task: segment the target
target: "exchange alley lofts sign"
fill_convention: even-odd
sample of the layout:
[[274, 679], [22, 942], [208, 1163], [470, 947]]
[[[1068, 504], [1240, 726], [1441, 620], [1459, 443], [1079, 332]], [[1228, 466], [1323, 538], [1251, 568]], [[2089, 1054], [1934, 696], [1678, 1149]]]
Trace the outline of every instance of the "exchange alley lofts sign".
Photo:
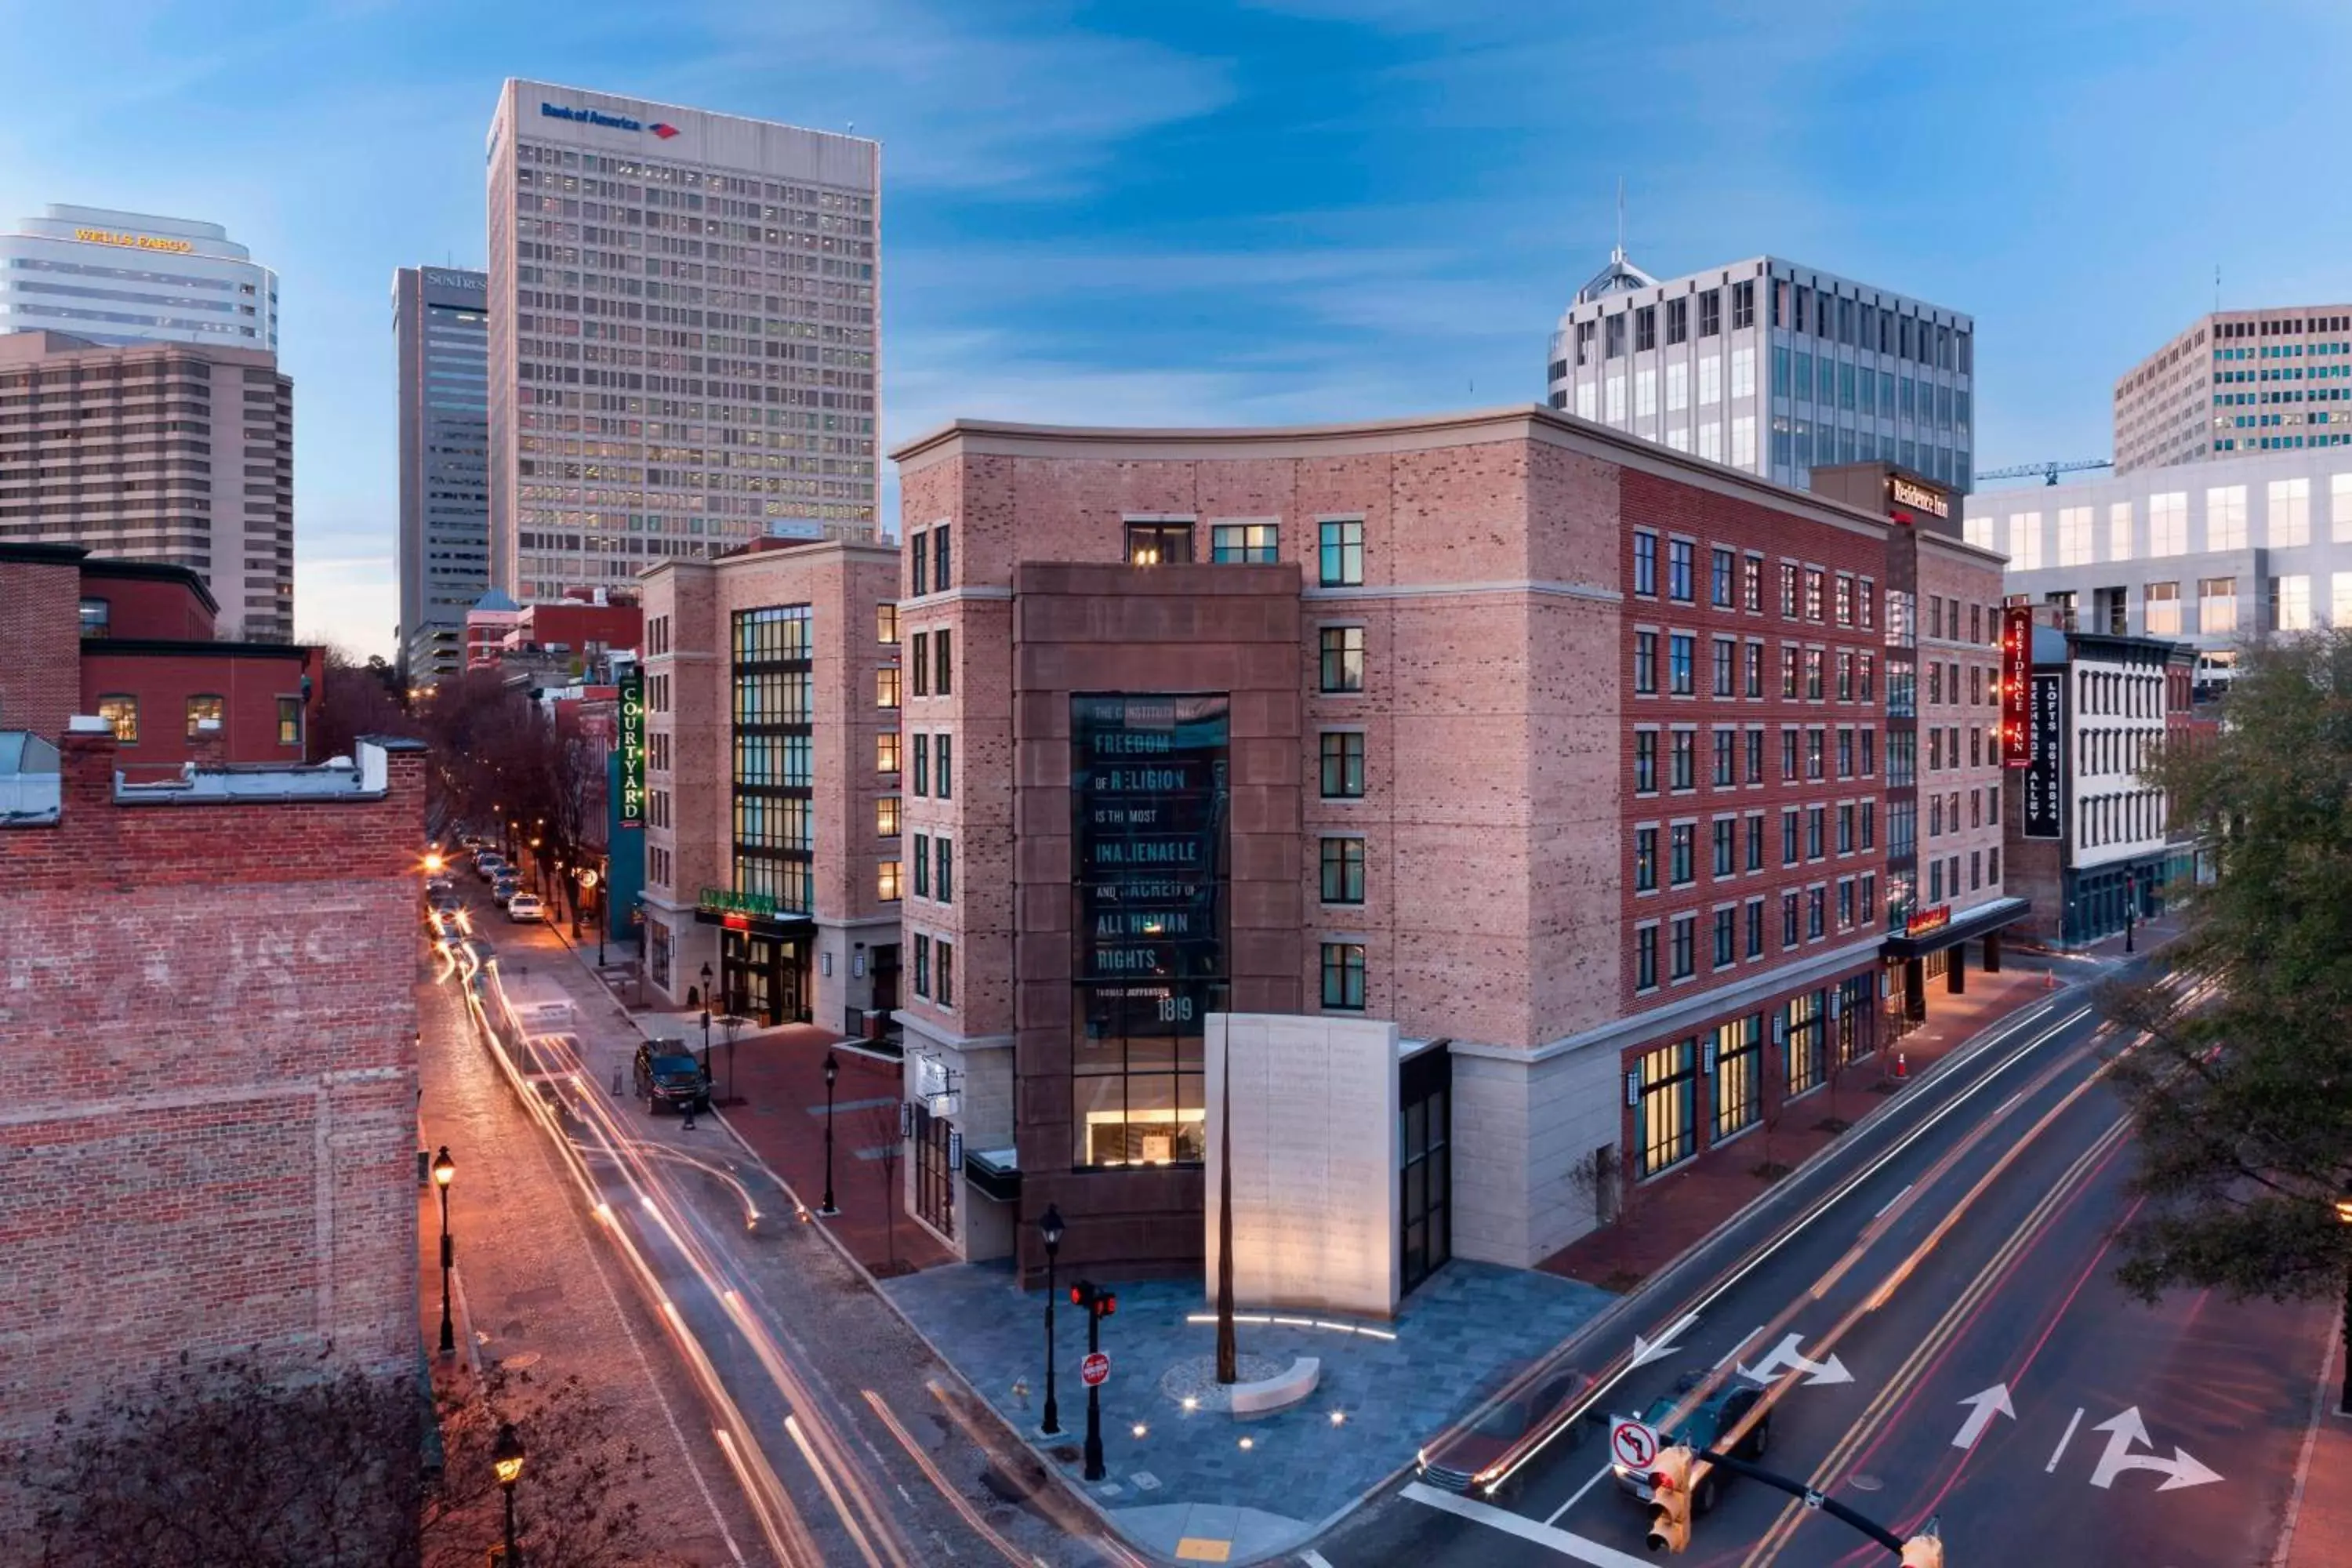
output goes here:
[[2027, 839], [2050, 840], [2064, 837], [2065, 795], [2064, 746], [2065, 720], [2063, 711], [2066, 678], [2063, 673], [2035, 673], [2031, 678], [2030, 710], [2027, 730], [2029, 753], [2021, 783], [2021, 836]]
[[1128, 981], [1149, 983], [1123, 994], [1115, 987], [1099, 1001], [1137, 1022], [1201, 1026], [1207, 998], [1200, 983], [1223, 981], [1226, 971], [1223, 937], [1227, 792], [1228, 700], [1224, 695], [1117, 695], [1072, 696], [1076, 973], [1079, 984]]

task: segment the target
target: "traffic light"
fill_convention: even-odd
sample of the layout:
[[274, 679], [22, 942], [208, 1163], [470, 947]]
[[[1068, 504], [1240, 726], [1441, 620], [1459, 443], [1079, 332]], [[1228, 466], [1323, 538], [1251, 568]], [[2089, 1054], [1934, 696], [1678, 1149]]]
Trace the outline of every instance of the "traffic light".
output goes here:
[[1090, 1317], [1099, 1319], [1114, 1315], [1117, 1309], [1116, 1293], [1103, 1289], [1087, 1280], [1080, 1280], [1070, 1287], [1069, 1297], [1072, 1306], [1088, 1310]]
[[1939, 1520], [1931, 1517], [1917, 1533], [1906, 1542], [1902, 1549], [1900, 1561], [1904, 1568], [1944, 1568], [1946, 1557], [1939, 1535]]
[[1692, 1476], [1696, 1462], [1696, 1453], [1687, 1447], [1678, 1446], [1662, 1449], [1653, 1460], [1649, 1480], [1652, 1490], [1651, 1519], [1645, 1543], [1650, 1552], [1683, 1552], [1689, 1543], [1692, 1504]]

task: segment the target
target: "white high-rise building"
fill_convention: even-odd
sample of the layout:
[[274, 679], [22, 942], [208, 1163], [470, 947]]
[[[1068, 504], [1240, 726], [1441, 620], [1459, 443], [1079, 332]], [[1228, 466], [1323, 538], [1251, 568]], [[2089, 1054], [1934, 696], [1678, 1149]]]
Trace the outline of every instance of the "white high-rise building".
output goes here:
[[2116, 472], [2229, 458], [2238, 455], [2352, 445], [2352, 303], [2220, 311], [2202, 316], [2119, 378], [2114, 388], [2114, 466]]
[[873, 539], [878, 513], [878, 143], [857, 138], [537, 82], [506, 81], [488, 144], [491, 581], [524, 603], [625, 580], [662, 558], [710, 554], [771, 531]]
[[1917, 300], [1769, 256], [1661, 281], [1635, 268], [1620, 247], [1604, 268], [1580, 289], [1552, 337], [1548, 378], [1551, 407], [1797, 488], [1807, 488], [1812, 468], [1871, 460], [1888, 461], [1964, 492], [1972, 487], [1972, 320]]
[[165, 341], [276, 352], [278, 286], [275, 272], [254, 262], [247, 247], [232, 242], [219, 225], [109, 209], [54, 204], [0, 235], [0, 332], [49, 330], [110, 347]]

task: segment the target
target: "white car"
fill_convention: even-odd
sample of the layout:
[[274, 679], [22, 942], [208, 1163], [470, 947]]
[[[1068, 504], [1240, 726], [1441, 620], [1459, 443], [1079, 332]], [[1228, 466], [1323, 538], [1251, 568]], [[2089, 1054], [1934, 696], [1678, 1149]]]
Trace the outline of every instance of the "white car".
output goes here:
[[542, 901], [537, 895], [517, 891], [507, 903], [507, 911], [510, 920], [516, 921], [541, 921], [544, 920], [544, 910]]

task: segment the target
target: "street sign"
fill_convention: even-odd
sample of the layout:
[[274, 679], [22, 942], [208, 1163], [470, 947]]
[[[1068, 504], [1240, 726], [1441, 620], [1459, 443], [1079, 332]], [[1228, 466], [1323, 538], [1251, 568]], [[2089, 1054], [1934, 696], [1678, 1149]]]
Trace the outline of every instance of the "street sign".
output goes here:
[[1108, 1356], [1105, 1352], [1096, 1352], [1088, 1354], [1081, 1363], [1081, 1379], [1087, 1387], [1098, 1386], [1106, 1383], [1109, 1374], [1110, 1363]]
[[1611, 1454], [1615, 1460], [1632, 1469], [1646, 1469], [1655, 1458], [1661, 1446], [1658, 1433], [1644, 1423], [1630, 1417], [1620, 1417], [1613, 1423], [1611, 1433]]

